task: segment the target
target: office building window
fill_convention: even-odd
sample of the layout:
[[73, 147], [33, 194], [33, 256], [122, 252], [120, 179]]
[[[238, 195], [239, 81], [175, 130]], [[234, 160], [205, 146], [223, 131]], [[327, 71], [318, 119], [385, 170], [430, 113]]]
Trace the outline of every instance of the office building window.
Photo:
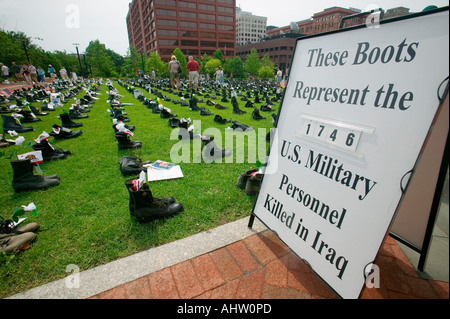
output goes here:
[[199, 35], [200, 38], [210, 38], [208, 39], [214, 38], [215, 40], [216, 36], [216, 33], [212, 32], [200, 32]]
[[214, 24], [204, 23], [200, 23], [200, 28], [203, 29], [215, 29], [216, 27], [216, 25]]
[[234, 31], [234, 26], [232, 25], [220, 25], [219, 23], [218, 28], [219, 30], [226, 31]]
[[194, 40], [181, 40], [181, 45], [184, 46], [194, 46], [198, 47], [198, 41]]
[[180, 21], [180, 27], [189, 28], [197, 28], [197, 24], [196, 22]]
[[215, 19], [215, 15], [209, 14], [207, 14], [199, 13], [199, 19], [204, 20], [208, 20], [215, 21], [216, 17]]
[[216, 47], [216, 42], [208, 41], [201, 41], [200, 44], [201, 47]]
[[166, 16], [171, 16], [175, 17], [176, 15], [176, 11], [172, 10], [160, 9], [156, 9], [156, 13], [157, 15]]
[[177, 25], [177, 21], [175, 20], [171, 20], [159, 19], [157, 20], [158, 26], [174, 26], [176, 27]]
[[186, 18], [197, 19], [197, 14], [194, 12], [179, 11], [179, 17]]
[[176, 6], [176, 1], [174, 0], [154, 0], [155, 2], [155, 4], [160, 5], [172, 6]]
[[181, 1], [179, 1], [179, 4], [178, 4], [180, 8], [185, 8], [196, 9], [196, 3]]
[[175, 30], [171, 30], [159, 29], [158, 31], [158, 35], [161, 36], [178, 36], [178, 32]]

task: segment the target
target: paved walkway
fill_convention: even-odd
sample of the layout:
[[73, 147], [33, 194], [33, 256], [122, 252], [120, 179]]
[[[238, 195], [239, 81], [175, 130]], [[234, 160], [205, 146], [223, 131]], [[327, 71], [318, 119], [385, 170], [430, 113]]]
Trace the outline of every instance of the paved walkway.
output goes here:
[[[286, 247], [269, 229], [213, 251], [161, 270], [96, 295], [91, 298], [108, 299], [267, 299], [335, 299], [339, 297], [311, 271], [309, 267]], [[378, 289], [365, 288], [359, 298], [363, 299], [449, 299], [449, 283], [422, 279], [393, 239], [388, 236], [375, 262], [380, 268], [382, 286]]]
[[[155, 248], [79, 273], [76, 281], [68, 277], [10, 297], [16, 299], [186, 299], [339, 299], [337, 295], [312, 272], [309, 267], [278, 239], [276, 235], [256, 220], [252, 229], [247, 228], [248, 217], [187, 238]], [[449, 283], [444, 281], [423, 279], [416, 270], [394, 239], [387, 237], [375, 261], [380, 269], [380, 289], [363, 289], [360, 299], [449, 299]], [[78, 286], [73, 286], [74, 282], [79, 282]]]

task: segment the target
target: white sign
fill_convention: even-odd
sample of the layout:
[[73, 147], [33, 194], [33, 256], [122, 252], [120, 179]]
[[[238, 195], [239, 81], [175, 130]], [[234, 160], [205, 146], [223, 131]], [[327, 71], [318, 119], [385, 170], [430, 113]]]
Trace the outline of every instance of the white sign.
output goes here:
[[342, 298], [358, 298], [365, 281], [364, 273], [366, 266], [373, 262], [392, 221], [402, 196], [402, 189], [407, 181], [406, 174], [415, 167], [418, 156], [439, 105], [437, 90], [444, 79], [448, 78], [449, 60], [448, 28], [449, 17], [448, 8], [431, 14], [419, 14], [411, 18], [381, 24], [379, 28], [360, 28], [304, 38], [297, 41], [289, 78], [279, 116], [278, 127], [259, 194], [252, 213], [273, 231], [300, 257]]

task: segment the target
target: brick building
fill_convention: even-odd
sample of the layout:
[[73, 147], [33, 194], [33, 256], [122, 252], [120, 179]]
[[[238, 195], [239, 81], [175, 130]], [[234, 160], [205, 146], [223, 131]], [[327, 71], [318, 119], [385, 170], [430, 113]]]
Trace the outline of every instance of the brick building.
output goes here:
[[186, 56], [191, 55], [197, 58], [206, 54], [211, 57], [215, 50], [220, 49], [224, 53], [224, 57], [235, 57], [236, 27], [236, 0], [133, 0], [129, 5], [129, 10], [126, 20], [130, 45], [136, 47], [137, 51], [149, 53], [155, 51], [160, 55], [163, 60], [168, 61], [174, 49], [179, 48]]
[[[310, 35], [335, 30], [339, 28], [339, 25], [342, 18], [360, 13], [361, 13], [361, 10], [353, 8], [330, 7], [320, 12], [316, 13], [309, 19], [304, 20], [296, 22], [299, 29], [299, 33], [306, 35]], [[267, 36], [273, 36], [281, 33], [280, 31], [286, 33], [291, 32], [291, 25], [286, 26], [272, 29], [267, 32]], [[365, 20], [361, 17], [348, 20], [346, 26], [362, 24]]]
[[[260, 42], [248, 45], [238, 46], [236, 50], [236, 55], [240, 57], [244, 61], [252, 48], [256, 49], [259, 56], [269, 55], [272, 62], [284, 72], [289, 69], [294, 48], [297, 38], [307, 35], [311, 35], [321, 33], [338, 29], [342, 18], [361, 13], [361, 10], [352, 8], [331, 7], [315, 14], [309, 19], [302, 20], [297, 22], [293, 22], [296, 26], [289, 25], [282, 27], [268, 27], [267, 33], [267, 37]], [[356, 17], [346, 20], [345, 26], [357, 25], [365, 22], [365, 17]]]

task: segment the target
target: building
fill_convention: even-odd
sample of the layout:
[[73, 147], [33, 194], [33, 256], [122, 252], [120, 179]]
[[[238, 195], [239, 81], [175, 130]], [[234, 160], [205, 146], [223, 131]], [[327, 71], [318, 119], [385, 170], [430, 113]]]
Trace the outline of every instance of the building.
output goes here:
[[254, 15], [250, 12], [242, 11], [239, 7], [236, 10], [236, 44], [239, 45], [249, 44], [258, 42], [266, 36], [267, 21], [267, 17], [258, 16]]
[[397, 8], [392, 8], [387, 10], [384, 14], [383, 20], [391, 19], [404, 16], [406, 15], [413, 14], [411, 13], [409, 8], [401, 7], [395, 7]]
[[178, 48], [187, 56], [201, 57], [205, 54], [211, 57], [218, 48], [223, 51], [225, 57], [235, 57], [236, 29], [236, 0], [133, 0], [129, 5], [129, 10], [126, 19], [130, 46], [134, 46], [138, 52], [143, 53], [157, 52], [164, 61], [168, 61], [173, 51]]
[[[298, 27], [298, 32], [304, 35], [310, 35], [339, 29], [339, 25], [342, 18], [361, 13], [361, 10], [352, 8], [331, 7], [314, 14], [310, 19], [294, 22]], [[270, 29], [267, 33], [268, 37], [283, 33], [289, 33], [292, 29], [292, 25], [288, 25], [283, 27]], [[352, 25], [357, 25], [365, 22], [364, 17], [355, 17], [355, 18], [347, 20], [347, 26]]]
[[238, 46], [235, 53], [244, 61], [252, 48], [256, 49], [260, 58], [267, 54], [273, 63], [282, 70], [284, 71], [289, 70], [294, 48], [297, 38], [307, 35], [311, 35], [339, 29], [340, 23], [342, 18], [347, 17], [345, 26], [355, 25], [364, 23], [366, 17], [362, 16], [357, 16], [353, 18], [347, 18], [350, 16], [360, 14], [361, 10], [353, 8], [348, 9], [339, 7], [331, 7], [314, 14], [311, 18], [295, 22], [283, 27], [275, 27], [271, 26], [267, 28], [267, 37], [258, 43], [248, 44], [242, 46]]
[[252, 49], [256, 49], [260, 58], [266, 55], [268, 55], [273, 63], [282, 70], [284, 71], [289, 68], [296, 40], [299, 36], [299, 34], [289, 33], [280, 35], [274, 36], [270, 38], [266, 38], [262, 41], [257, 43], [238, 46], [236, 52], [236, 56], [240, 57], [242, 61], [245, 61], [247, 57], [251, 52]]

